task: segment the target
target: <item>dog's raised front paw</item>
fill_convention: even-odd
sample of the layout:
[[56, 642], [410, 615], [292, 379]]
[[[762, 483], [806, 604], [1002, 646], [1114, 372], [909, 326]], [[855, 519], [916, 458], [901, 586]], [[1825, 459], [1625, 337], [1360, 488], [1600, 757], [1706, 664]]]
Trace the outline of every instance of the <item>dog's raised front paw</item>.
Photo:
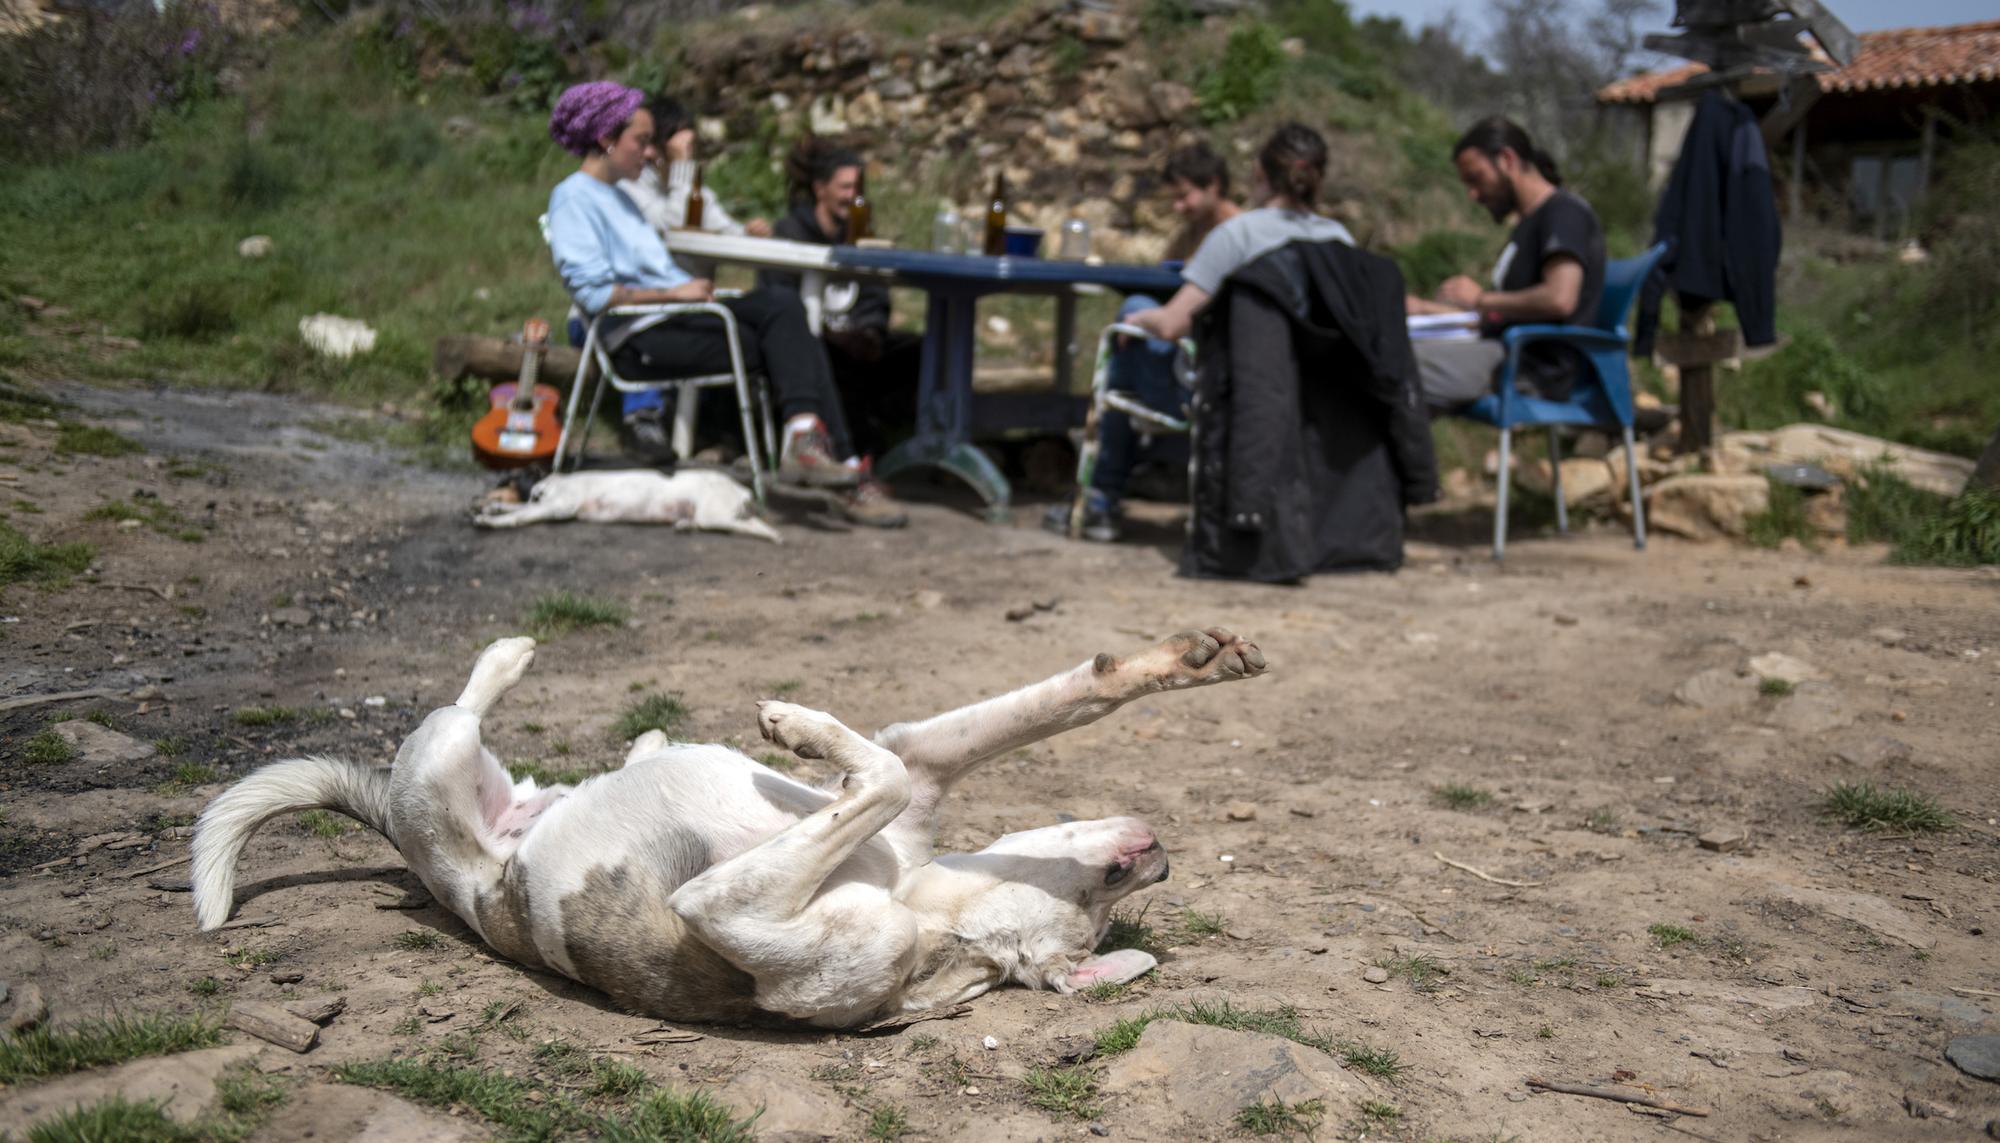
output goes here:
[[1176, 634], [1154, 647], [1122, 660], [1101, 654], [1094, 665], [1098, 673], [1128, 672], [1133, 684], [1144, 690], [1165, 690], [1207, 685], [1257, 676], [1266, 670], [1267, 663], [1260, 649], [1252, 642], [1219, 627]]
[[758, 717], [760, 732], [767, 741], [791, 751], [801, 758], [818, 759], [829, 757], [840, 737], [853, 733], [830, 714], [771, 699], [758, 702]]

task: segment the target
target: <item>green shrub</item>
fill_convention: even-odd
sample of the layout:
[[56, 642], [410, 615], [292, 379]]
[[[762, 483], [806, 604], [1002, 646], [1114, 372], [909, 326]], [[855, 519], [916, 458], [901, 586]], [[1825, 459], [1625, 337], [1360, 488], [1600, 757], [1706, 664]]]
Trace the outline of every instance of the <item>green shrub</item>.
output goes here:
[[1491, 260], [1493, 243], [1490, 236], [1460, 230], [1432, 230], [1413, 241], [1390, 249], [1388, 253], [1402, 270], [1407, 291], [1418, 296], [1430, 296], [1445, 279], [1454, 275], [1478, 272], [1481, 264]]
[[1833, 402], [1839, 422], [1859, 426], [1875, 425], [1889, 410], [1888, 394], [1880, 377], [1818, 329], [1796, 331], [1792, 344], [1768, 357], [1746, 363], [1737, 380], [1717, 387], [1718, 417], [1730, 426], [1748, 429], [1767, 429], [1818, 417], [1806, 401], [1806, 393], [1818, 390]]
[[86, 543], [56, 544], [38, 544], [6, 523], [0, 521], [0, 587], [19, 582], [30, 581], [49, 586], [59, 585], [88, 568], [96, 553], [94, 547]]
[[1805, 514], [1805, 494], [1797, 487], [1767, 478], [1769, 486], [1767, 510], [1745, 519], [1746, 537], [1754, 545], [1776, 549], [1787, 537], [1811, 545], [1817, 537]]
[[1974, 487], [1945, 504], [1938, 512], [1921, 522], [1897, 548], [1892, 557], [1897, 563], [1960, 566], [2000, 564], [2000, 492]]
[[1204, 70], [1197, 80], [1196, 89], [1203, 118], [1211, 123], [1227, 122], [1242, 118], [1268, 103], [1278, 91], [1286, 61], [1277, 29], [1260, 21], [1238, 22], [1228, 36], [1221, 59]]

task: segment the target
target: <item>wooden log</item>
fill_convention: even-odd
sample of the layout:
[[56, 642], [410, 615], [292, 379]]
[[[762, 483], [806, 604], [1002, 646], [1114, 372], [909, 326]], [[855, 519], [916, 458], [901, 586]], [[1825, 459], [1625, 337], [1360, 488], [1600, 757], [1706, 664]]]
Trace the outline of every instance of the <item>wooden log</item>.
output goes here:
[[[437, 339], [434, 345], [433, 366], [437, 377], [449, 381], [469, 376], [500, 380], [513, 380], [519, 376], [523, 353], [521, 343], [500, 338], [474, 335], [447, 335]], [[580, 360], [580, 351], [574, 347], [550, 345], [543, 353], [538, 379], [543, 383], [565, 388], [574, 376]]]
[[1996, 429], [1977, 461], [1975, 468], [1967, 483], [1967, 488], [1978, 487], [2000, 491], [2000, 429]]
[[[1698, 453], [1712, 446], [1715, 407], [1713, 367], [1705, 364], [1681, 368], [1680, 388], [1681, 431], [1677, 449], [1680, 454]], [[1715, 334], [1715, 325], [1710, 305], [1704, 304], [1683, 309], [1680, 321], [1682, 332], [1704, 337]]]
[[316, 1002], [300, 1002], [287, 1005], [285, 1009], [289, 1014], [317, 1025], [324, 1025], [345, 1010], [347, 999], [339, 995]]
[[286, 1048], [296, 1053], [305, 1053], [317, 1043], [319, 1032], [318, 1024], [271, 1005], [248, 1001], [238, 1001], [232, 1005], [229, 1017], [230, 1026], [263, 1040]]

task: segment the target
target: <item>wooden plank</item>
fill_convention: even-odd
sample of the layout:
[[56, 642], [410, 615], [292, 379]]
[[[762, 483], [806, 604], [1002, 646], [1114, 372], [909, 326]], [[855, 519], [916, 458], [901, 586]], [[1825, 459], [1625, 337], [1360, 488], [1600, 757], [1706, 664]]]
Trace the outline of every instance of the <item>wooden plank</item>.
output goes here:
[[[1681, 367], [1680, 389], [1681, 431], [1677, 449], [1680, 454], [1697, 453], [1712, 446], [1715, 406], [1713, 369], [1711, 364], [1695, 364]], [[1682, 330], [1699, 338], [1715, 336], [1715, 325], [1711, 307], [1705, 304], [1682, 309], [1680, 321]]]
[[[434, 345], [433, 368], [437, 376], [445, 380], [455, 380], [468, 375], [496, 380], [518, 379], [523, 353], [520, 343], [500, 338], [472, 335], [447, 335], [437, 339]], [[550, 345], [544, 352], [539, 371], [540, 382], [564, 388], [574, 376], [581, 358], [580, 351], [575, 347]]]
[[320, 1030], [318, 1025], [275, 1006], [251, 1001], [238, 1001], [231, 1006], [229, 1025], [256, 1037], [298, 1053], [309, 1051], [317, 1042]]
[[1663, 331], [1656, 336], [1655, 353], [1664, 362], [1683, 368], [1694, 366], [1711, 366], [1737, 357], [1742, 351], [1741, 332], [1733, 329], [1706, 333]]

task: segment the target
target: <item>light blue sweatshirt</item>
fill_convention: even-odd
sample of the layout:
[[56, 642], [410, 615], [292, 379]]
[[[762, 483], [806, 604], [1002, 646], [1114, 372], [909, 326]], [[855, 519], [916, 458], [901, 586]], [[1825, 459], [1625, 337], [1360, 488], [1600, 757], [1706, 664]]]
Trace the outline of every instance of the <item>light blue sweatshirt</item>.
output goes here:
[[570, 296], [586, 313], [595, 314], [608, 307], [614, 286], [670, 290], [692, 279], [674, 263], [659, 235], [638, 208], [623, 192], [579, 170], [554, 187], [549, 200], [549, 243], [557, 270]]

